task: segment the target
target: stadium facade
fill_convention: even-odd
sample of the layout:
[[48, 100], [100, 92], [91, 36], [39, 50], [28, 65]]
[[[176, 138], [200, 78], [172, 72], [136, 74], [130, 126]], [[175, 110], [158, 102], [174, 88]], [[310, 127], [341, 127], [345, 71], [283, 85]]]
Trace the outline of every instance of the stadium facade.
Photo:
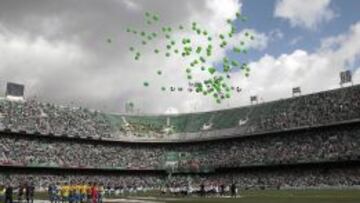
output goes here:
[[112, 187], [159, 189], [165, 186], [186, 187], [190, 185], [195, 188], [202, 184], [207, 186], [236, 183], [240, 189], [263, 189], [345, 187], [360, 187], [360, 85], [349, 87], [244, 107], [210, 112], [173, 115], [139, 116], [129, 115], [107, 114], [82, 108], [67, 107], [31, 100], [16, 102], [4, 99], [0, 101], [0, 180], [17, 184], [25, 180], [33, 181], [38, 187], [45, 188], [52, 182], [74, 181], [79, 182], [101, 182]]

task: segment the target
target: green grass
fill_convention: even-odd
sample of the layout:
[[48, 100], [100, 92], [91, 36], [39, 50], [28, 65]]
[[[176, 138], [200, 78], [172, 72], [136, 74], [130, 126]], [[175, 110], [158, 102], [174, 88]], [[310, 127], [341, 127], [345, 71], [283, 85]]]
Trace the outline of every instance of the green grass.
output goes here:
[[[152, 202], [171, 203], [360, 203], [360, 190], [302, 190], [296, 191], [292, 190], [287, 191], [281, 190], [283, 191], [240, 191], [241, 197], [236, 199], [232, 198], [201, 198], [195, 197], [179, 198], [171, 196], [165, 197], [161, 197], [155, 193], [141, 194], [137, 194], [131, 197], [126, 198], [133, 199], [141, 199], [146, 200], [150, 197], [157, 197], [157, 200], [150, 199]], [[47, 199], [47, 193], [37, 193], [36, 199]], [[123, 197], [115, 197], [118, 198], [125, 198]]]
[[160, 202], [173, 203], [360, 203], [360, 190], [328, 190], [324, 191], [314, 190], [307, 190], [305, 191], [245, 191], [240, 193], [241, 197], [236, 199], [232, 198], [184, 198], [180, 199], [172, 198], [159, 199]]

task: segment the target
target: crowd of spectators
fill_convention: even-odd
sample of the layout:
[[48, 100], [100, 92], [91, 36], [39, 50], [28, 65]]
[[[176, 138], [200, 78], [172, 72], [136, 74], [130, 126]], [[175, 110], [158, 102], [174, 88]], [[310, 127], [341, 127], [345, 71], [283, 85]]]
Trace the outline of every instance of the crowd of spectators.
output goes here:
[[[66, 135], [71, 137], [124, 139], [128, 138], [155, 139], [166, 139], [175, 133], [198, 132], [203, 131], [205, 126], [211, 126], [205, 130], [212, 130], [230, 128], [237, 128], [239, 134], [245, 133], [245, 134], [312, 126], [317, 125], [329, 124], [351, 120], [360, 118], [360, 85], [349, 87], [271, 102], [250, 106], [221, 111], [196, 114], [186, 114], [175, 116], [171, 116], [171, 119], [165, 116], [139, 116], [135, 117], [120, 115], [106, 114], [84, 108], [67, 107], [46, 103], [42, 103], [35, 100], [29, 100], [21, 102], [10, 101], [5, 99], [0, 101], [0, 129], [9, 129], [13, 131], [23, 131], [29, 134], [34, 133], [39, 133], [47, 135]], [[220, 132], [217, 136], [222, 136]]]
[[299, 97], [292, 98], [269, 103], [269, 111], [261, 115], [253, 120], [251, 126], [257, 131], [279, 130], [306, 126], [323, 125], [355, 119], [360, 119], [360, 87], [358, 84], [357, 86], [322, 92]]
[[207, 190], [222, 185], [228, 186], [235, 182], [240, 190], [255, 189], [273, 189], [296, 188], [301, 189], [308, 188], [345, 187], [360, 187], [360, 169], [358, 166], [346, 167], [336, 167], [326, 168], [318, 165], [318, 167], [302, 168], [291, 168], [272, 170], [249, 170], [242, 172], [214, 173], [194, 174], [177, 174], [173, 175], [144, 173], [138, 174], [104, 174], [100, 175], [88, 174], [63, 174], [65, 173], [50, 174], [47, 172], [31, 174], [32, 173], [0, 173], [0, 184], [16, 187], [25, 181], [34, 183], [36, 190], [46, 190], [50, 184], [79, 183], [86, 183], [90, 182], [104, 185], [106, 191], [119, 194], [129, 192], [164, 191], [164, 188], [191, 188], [196, 191], [202, 183]]
[[80, 108], [60, 106], [48, 103], [42, 103], [35, 100], [30, 100], [17, 102], [6, 100], [0, 100], [0, 121], [2, 129], [9, 129], [12, 131], [18, 132], [22, 131], [28, 133], [28, 134], [39, 133], [46, 135], [65, 135], [73, 137], [107, 138], [112, 137], [112, 128], [108, 120], [104, 118], [103, 114], [97, 111], [92, 111], [88, 109], [79, 107]]
[[169, 153], [175, 154], [177, 160], [171, 160], [175, 167], [194, 170], [236, 167], [264, 165], [271, 165], [314, 162], [322, 162], [348, 160], [358, 160], [360, 156], [360, 125], [342, 125], [341, 126], [300, 131], [293, 131], [279, 134], [256, 136], [226, 140], [219, 140], [208, 142], [169, 144], [130, 143], [101, 141], [84, 141], [80, 139], [65, 139], [46, 137], [30, 137], [26, 135], [7, 135], [3, 133], [0, 137], [0, 165], [13, 165], [78, 168], [147, 169], [167, 169]]

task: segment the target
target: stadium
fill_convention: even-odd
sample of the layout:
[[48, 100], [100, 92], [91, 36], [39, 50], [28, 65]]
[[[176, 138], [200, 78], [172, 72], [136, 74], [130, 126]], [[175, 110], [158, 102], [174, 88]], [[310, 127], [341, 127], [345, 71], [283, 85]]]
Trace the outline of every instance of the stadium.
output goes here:
[[82, 108], [73, 108], [35, 101], [16, 102], [7, 100], [1, 100], [1, 182], [21, 185], [22, 181], [31, 181], [39, 191], [46, 191], [50, 184], [66, 181], [70, 183], [96, 182], [101, 183], [106, 187], [106, 196], [144, 192], [178, 196], [182, 193], [199, 193], [203, 184], [205, 195], [214, 196], [220, 195], [220, 186], [225, 186], [223, 195], [227, 195], [231, 184], [236, 183], [239, 191], [276, 190], [339, 189], [339, 188], [358, 189], [360, 182], [359, 148], [360, 136], [359, 120], [360, 116], [360, 85], [343, 88], [266, 103], [219, 111], [168, 116], [132, 116], [103, 113]]
[[68, 0], [58, 1], [30, 0], [0, 0], [0, 203], [217, 203], [359, 203], [360, 198], [360, 16], [356, 8], [360, 8], [360, 1], [308, 0], [181, 0]]

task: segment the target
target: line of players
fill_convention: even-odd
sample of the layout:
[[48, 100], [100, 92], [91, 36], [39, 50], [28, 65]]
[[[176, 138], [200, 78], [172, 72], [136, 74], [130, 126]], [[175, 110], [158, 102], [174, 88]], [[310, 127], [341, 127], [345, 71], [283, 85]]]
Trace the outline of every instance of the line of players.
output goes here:
[[63, 203], [67, 202], [72, 203], [102, 203], [105, 192], [104, 185], [90, 182], [88, 183], [81, 183], [77, 184], [73, 183], [54, 184], [50, 184], [48, 188], [48, 192], [49, 198], [51, 203]]
[[192, 188], [191, 186], [185, 187], [166, 187], [162, 188], [161, 193], [162, 195], [171, 194], [177, 196], [198, 195], [202, 197], [211, 196], [225, 196], [226, 194], [230, 194], [232, 198], [236, 198], [238, 193], [238, 191], [236, 183], [232, 183], [231, 185], [227, 186], [223, 184], [206, 186], [202, 183], [203, 184], [200, 184], [198, 188]]
[[33, 183], [25, 183], [21, 184], [17, 187], [13, 187], [12, 184], [4, 185], [0, 185], [0, 202], [9, 203], [13, 203], [13, 200], [14, 190], [17, 190], [17, 195], [18, 203], [22, 203], [24, 199], [25, 201], [26, 199], [26, 203], [33, 203], [34, 200], [35, 188]]

